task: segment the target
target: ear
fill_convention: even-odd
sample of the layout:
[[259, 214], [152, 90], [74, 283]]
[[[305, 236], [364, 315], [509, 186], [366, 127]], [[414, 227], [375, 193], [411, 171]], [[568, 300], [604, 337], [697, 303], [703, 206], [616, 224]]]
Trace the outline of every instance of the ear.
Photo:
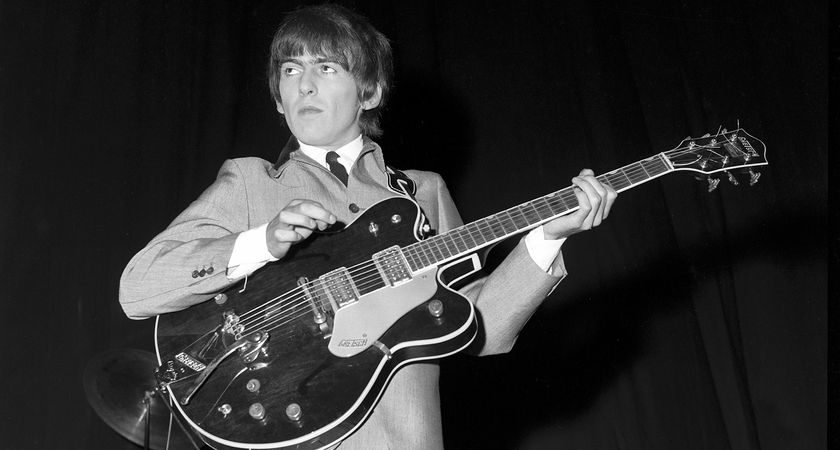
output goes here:
[[380, 84], [377, 84], [375, 91], [370, 97], [370, 98], [362, 102], [361, 105], [363, 110], [368, 110], [373, 109], [379, 106], [381, 102], [382, 96], [382, 89]]
[[277, 107], [277, 111], [282, 115], [284, 115], [285, 114], [284, 109], [281, 102], [279, 101], [275, 101]]

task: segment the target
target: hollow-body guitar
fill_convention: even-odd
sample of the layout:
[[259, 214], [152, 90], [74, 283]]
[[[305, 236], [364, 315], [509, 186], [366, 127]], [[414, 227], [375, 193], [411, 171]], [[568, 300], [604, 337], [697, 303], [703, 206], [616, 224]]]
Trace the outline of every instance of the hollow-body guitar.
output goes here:
[[[317, 234], [295, 247], [287, 257], [262, 268], [242, 282], [186, 310], [158, 316], [156, 326], [157, 378], [174, 400], [178, 410], [206, 443], [216, 448], [293, 449], [319, 449], [338, 442], [358, 428], [373, 409], [392, 375], [406, 363], [450, 355], [467, 347], [476, 335], [475, 312], [471, 302], [450, 287], [453, 282], [481, 268], [477, 251], [579, 208], [574, 191], [569, 187], [435, 236], [426, 236], [428, 229], [418, 205], [406, 197], [395, 197], [378, 202], [340, 232]], [[730, 170], [747, 170], [753, 185], [760, 175], [752, 169], [767, 164], [764, 144], [740, 129], [684, 140], [675, 148], [597, 177], [620, 192], [676, 170], [688, 170], [707, 176], [723, 171], [737, 184]], [[717, 188], [717, 179], [709, 177], [709, 189]]]

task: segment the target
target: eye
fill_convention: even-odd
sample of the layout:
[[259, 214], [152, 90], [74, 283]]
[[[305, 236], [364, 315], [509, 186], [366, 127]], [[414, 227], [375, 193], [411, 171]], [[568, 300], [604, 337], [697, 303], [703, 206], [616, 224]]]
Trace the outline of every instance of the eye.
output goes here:
[[300, 71], [297, 67], [289, 66], [283, 66], [285, 67], [281, 67], [281, 72], [283, 76], [291, 76], [296, 75], [301, 72]]
[[337, 69], [336, 68], [331, 66], [332, 65], [323, 64], [325, 65], [321, 65], [320, 69], [322, 73], [328, 74], [332, 74], [337, 73]]

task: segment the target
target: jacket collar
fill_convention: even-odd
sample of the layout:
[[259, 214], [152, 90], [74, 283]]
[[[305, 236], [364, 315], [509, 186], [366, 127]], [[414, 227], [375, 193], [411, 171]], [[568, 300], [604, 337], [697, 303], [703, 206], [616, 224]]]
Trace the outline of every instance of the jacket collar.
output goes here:
[[[269, 170], [269, 175], [274, 178], [278, 178], [288, 163], [293, 160], [304, 161], [315, 163], [309, 157], [298, 151], [300, 147], [296, 138], [291, 136], [284, 147], [281, 151], [276, 161]], [[367, 153], [372, 152], [376, 165], [383, 173], [387, 173], [383, 155], [380, 146], [366, 136], [363, 136], [363, 148], [359, 155], [357, 161], [364, 157]]]

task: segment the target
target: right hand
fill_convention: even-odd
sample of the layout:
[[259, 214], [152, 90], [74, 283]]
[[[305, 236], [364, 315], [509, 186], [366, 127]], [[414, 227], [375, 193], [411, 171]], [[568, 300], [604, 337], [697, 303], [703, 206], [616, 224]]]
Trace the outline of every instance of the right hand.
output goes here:
[[314, 201], [297, 199], [292, 201], [281, 210], [276, 217], [269, 222], [266, 231], [266, 242], [268, 250], [274, 257], [279, 259], [285, 256], [292, 244], [302, 241], [309, 237], [317, 229], [322, 231], [336, 222], [336, 217], [319, 203]]

